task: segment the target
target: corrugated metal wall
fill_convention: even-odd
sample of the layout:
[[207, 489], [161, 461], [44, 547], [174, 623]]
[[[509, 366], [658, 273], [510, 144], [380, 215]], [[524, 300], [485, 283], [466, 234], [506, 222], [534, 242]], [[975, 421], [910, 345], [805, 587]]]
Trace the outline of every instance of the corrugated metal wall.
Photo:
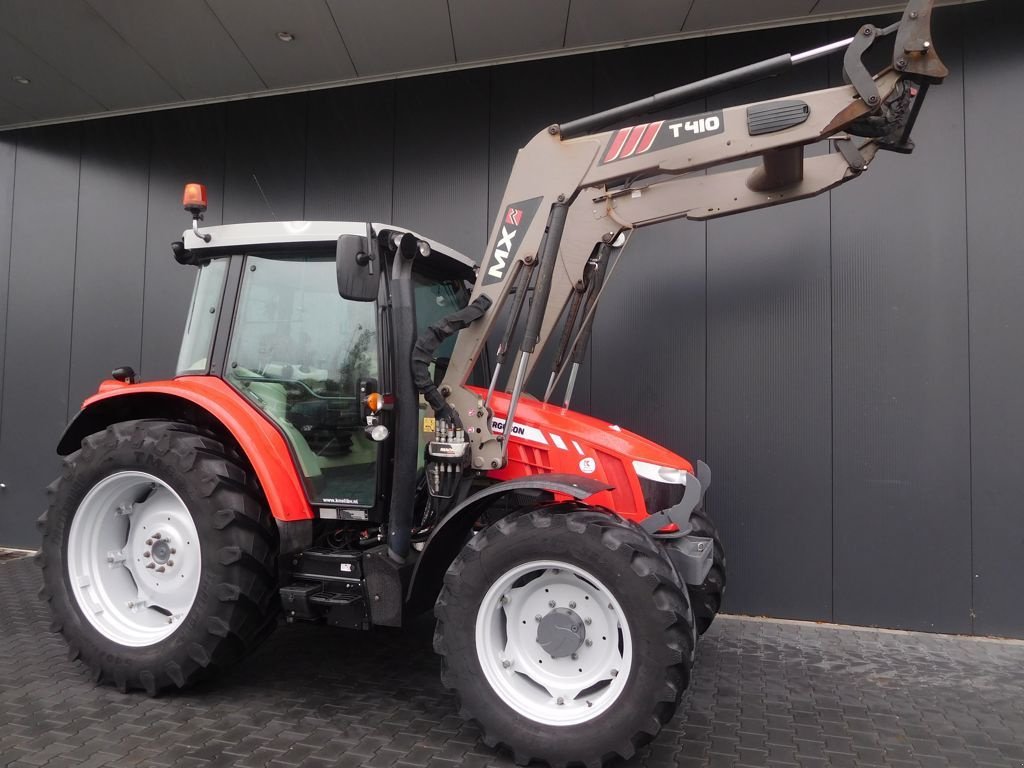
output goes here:
[[[1020, 518], [1024, 454], [1024, 252], [1020, 85], [1024, 80], [1024, 14], [1018, 2], [990, 2], [939, 11], [936, 39], [954, 75], [932, 94], [917, 133], [919, 151], [910, 157], [884, 155], [863, 179], [828, 196], [711, 223], [672, 223], [637, 235], [602, 307], [577, 407], [641, 432], [690, 457], [706, 457], [716, 473], [710, 503], [729, 548], [731, 574], [726, 609], [735, 612], [943, 631], [1024, 636], [1024, 530]], [[172, 374], [193, 272], [175, 265], [168, 246], [188, 223], [178, 197], [184, 180], [204, 179], [212, 194], [208, 223], [280, 218], [390, 220], [422, 231], [472, 254], [480, 254], [517, 148], [541, 127], [782, 51], [810, 48], [850, 32], [850, 24], [832, 24], [684, 42], [0, 135], [0, 483], [0, 545], [34, 547], [43, 488], [58, 471], [52, 448], [68, 417], [113, 365], [132, 364], [149, 380]], [[839, 83], [838, 69], [823, 62], [693, 107], [694, 111]]]

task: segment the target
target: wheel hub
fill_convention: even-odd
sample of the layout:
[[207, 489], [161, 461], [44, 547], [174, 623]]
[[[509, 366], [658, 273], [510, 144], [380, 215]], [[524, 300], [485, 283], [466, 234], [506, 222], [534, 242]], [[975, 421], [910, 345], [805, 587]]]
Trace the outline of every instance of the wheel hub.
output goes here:
[[541, 620], [537, 629], [537, 643], [553, 658], [561, 658], [575, 654], [584, 643], [586, 638], [586, 631], [584, 623], [580, 616], [574, 611], [568, 608], [555, 608], [548, 612]]

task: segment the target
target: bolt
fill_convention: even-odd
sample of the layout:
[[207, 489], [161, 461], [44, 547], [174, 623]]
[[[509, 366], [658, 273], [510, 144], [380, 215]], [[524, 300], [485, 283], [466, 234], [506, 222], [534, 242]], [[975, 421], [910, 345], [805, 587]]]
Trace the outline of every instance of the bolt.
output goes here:
[[536, 256], [533, 254], [529, 254], [524, 257], [523, 262], [525, 265], [529, 266], [534, 264], [536, 260]]
[[878, 103], [879, 99], [879, 97], [873, 95], [868, 98], [868, 103], [874, 105]]
[[158, 540], [162, 538], [162, 534], [160, 532], [156, 532], [158, 533], [153, 534], [153, 539], [154, 539]]
[[151, 546], [154, 543], [152, 538], [146, 540], [146, 544]]
[[697, 548], [698, 552], [703, 552], [705, 548], [705, 544], [702, 542], [697, 544]]
[[612, 669], [610, 672], [611, 677], [617, 677], [618, 673], [619, 673], [617, 669]]
[[590, 701], [587, 701], [586, 703], [588, 707], [592, 707], [593, 705], [594, 704]]
[[872, 34], [872, 30], [870, 26], [865, 26], [862, 30], [862, 34], [865, 36], [870, 37]]
[[172, 548], [169, 550], [171, 555], [177, 554], [176, 553], [176, 549], [174, 548]]
[[579, 654], [574, 652], [574, 653], [571, 654], [571, 659], [574, 660], [578, 660], [579, 656], [577, 655]]
[[923, 43], [923, 47], [925, 51], [929, 50], [931, 47], [931, 42], [929, 41], [924, 41]]
[[254, 271], [256, 270], [256, 266], [254, 265], [250, 265], [250, 271]]
[[564, 705], [564, 700], [562, 697], [558, 697], [556, 703], [559, 705]]
[[559, 132], [559, 126], [557, 125], [552, 125], [547, 128], [549, 134], [553, 135], [557, 135]]
[[172, 624], [173, 623], [173, 619], [172, 617], [168, 617], [167, 622], [168, 624]]
[[511, 667], [512, 666], [512, 662], [508, 659], [504, 659], [503, 661], [502, 659], [502, 667], [507, 669]]
[[608, 609], [610, 610], [614, 610], [612, 603], [609, 603], [608, 605]]
[[570, 631], [575, 633], [576, 632], [578, 631], [578, 626], [576, 625], [571, 625], [570, 630]]
[[508, 596], [503, 594], [500, 598], [500, 602], [503, 606], [504, 605], [508, 604], [509, 600]]
[[917, 19], [919, 15], [917, 11], [913, 11], [910, 15], [910, 19], [915, 20]]
[[907, 68], [907, 60], [904, 58], [899, 58], [896, 62], [896, 67], [901, 70]]
[[566, 198], [564, 194], [559, 194], [557, 198], [558, 203], [564, 202]]
[[555, 608], [556, 606], [556, 604], [554, 600], [551, 600], [548, 602], [549, 608]]
[[585, 645], [588, 647], [592, 647], [593, 643], [593, 641], [592, 639], [588, 639], [585, 641]]
[[496, 460], [492, 460], [491, 462], [491, 466], [493, 469], [497, 469], [500, 463]]
[[166, 569], [164, 566], [159, 566], [161, 567], [156, 568], [156, 572], [159, 573], [164, 573]]
[[169, 561], [168, 560], [167, 566], [169, 567], [173, 567], [174, 565], [174, 564], [173, 560]]
[[146, 567], [148, 569], [155, 569], [156, 567], [155, 563], [150, 562]]
[[542, 617], [540, 614], [536, 614], [538, 615], [535, 615], [535, 621], [539, 623], [542, 619]]
[[584, 621], [585, 624], [588, 625], [592, 624], [592, 620], [590, 617], [586, 617]]
[[570, 601], [569, 603], [569, 607], [570, 609], [574, 609], [578, 606], [577, 605], [575, 601]]

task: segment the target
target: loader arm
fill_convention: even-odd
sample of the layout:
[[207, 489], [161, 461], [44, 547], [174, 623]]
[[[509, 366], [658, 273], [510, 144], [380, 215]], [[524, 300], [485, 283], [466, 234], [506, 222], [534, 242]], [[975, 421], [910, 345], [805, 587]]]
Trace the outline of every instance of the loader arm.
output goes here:
[[[510, 430], [523, 386], [536, 365], [537, 357], [561, 322], [562, 330], [545, 398], [551, 397], [567, 368], [573, 366], [564, 401], [568, 406], [575, 370], [609, 266], [635, 229], [679, 218], [703, 220], [800, 200], [821, 193], [859, 176], [882, 150], [911, 152], [910, 134], [929, 86], [949, 75], [933, 45], [930, 26], [933, 0], [910, 0], [900, 22], [882, 30], [866, 24], [855, 37], [800, 54], [781, 56], [542, 131], [518, 152], [472, 296], [487, 312], [461, 332], [440, 391], [427, 394], [439, 413], [464, 425], [471, 444], [474, 469], [489, 470], [506, 465], [507, 435], [492, 433], [490, 399], [502, 376], [507, 375], [511, 398], [504, 429]], [[783, 72], [798, 64], [844, 50], [847, 85], [673, 119], [658, 120], [600, 132], [607, 125], [656, 110], [666, 109], [747, 82]], [[507, 305], [513, 318], [498, 347], [497, 366], [486, 398], [465, 387], [471, 372]], [[866, 70], [861, 57], [879, 38], [895, 36], [892, 66], [875, 75]], [[836, 151], [805, 158], [806, 147], [828, 141]], [[719, 166], [760, 157], [757, 167], [715, 171]], [[510, 353], [516, 325], [523, 334], [517, 356]]]

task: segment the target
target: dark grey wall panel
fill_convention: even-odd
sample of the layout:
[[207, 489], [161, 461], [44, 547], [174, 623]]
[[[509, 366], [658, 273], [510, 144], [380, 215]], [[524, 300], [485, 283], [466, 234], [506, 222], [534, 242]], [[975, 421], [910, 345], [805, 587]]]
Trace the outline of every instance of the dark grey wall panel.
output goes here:
[[289, 221], [302, 220], [306, 161], [306, 129], [307, 95], [303, 93], [278, 99], [257, 99], [233, 102], [226, 105], [226, 141], [223, 216], [224, 223], [255, 221]]
[[[592, 413], [646, 436], [692, 460], [706, 457], [705, 410], [705, 330], [706, 226], [691, 222], [673, 222], [637, 232], [627, 245], [616, 273], [611, 276], [596, 319], [591, 358]], [[701, 78], [705, 72], [704, 41], [606, 52], [594, 55], [594, 110], [604, 109]], [[703, 111], [702, 101], [665, 114], [646, 116], [630, 123]]]
[[1024, 157], [1020, 138], [1024, 109], [1019, 99], [1024, 76], [1024, 6], [1007, 0], [990, 0], [966, 15], [967, 196], [969, 245], [973, 519], [975, 631], [981, 634], [1024, 636], [1024, 527], [1020, 518], [1024, 497], [1024, 474], [1017, 469], [1024, 465], [1024, 310], [1024, 222], [1021, 187], [1024, 176]]
[[399, 80], [396, 94], [394, 222], [450, 245], [479, 262], [487, 237], [489, 86], [489, 73], [485, 70], [467, 70], [446, 75]]
[[[13, 202], [17, 144], [17, 133], [0, 134], [0, 404], [3, 396], [3, 373], [5, 358], [6, 328], [9, 287], [8, 282], [10, 263], [11, 230], [13, 215]], [[0, 409], [0, 435], [2, 435], [2, 409]]]
[[931, 94], [915, 136], [918, 149], [914, 156], [882, 156], [863, 180], [833, 192], [833, 233], [835, 593], [835, 619], [842, 622], [955, 632], [971, 632], [970, 463], [968, 393], [967, 288], [963, 144], [964, 138], [959, 9], [943, 9], [935, 33], [944, 58], [955, 68], [951, 77]]
[[143, 322], [143, 345], [141, 375], [150, 380], [168, 377], [174, 373], [189, 300], [195, 277], [195, 268], [178, 265], [171, 254], [170, 243], [181, 239], [182, 231], [191, 225], [189, 215], [182, 210], [181, 199], [184, 184], [190, 181], [204, 182], [208, 187], [209, 205], [204, 221], [209, 224], [221, 224], [224, 199], [224, 166], [225, 160], [224, 105], [204, 107], [150, 114], [152, 138], [147, 223], [145, 286]]
[[55, 478], [59, 464], [53, 450], [66, 422], [67, 406], [79, 182], [79, 125], [37, 130], [23, 135], [19, 141], [14, 200], [3, 396], [0, 441], [0, 482], [5, 483], [0, 514], [0, 540], [7, 545], [27, 547], [37, 544], [33, 522], [45, 505], [44, 487]]
[[[116, 366], [130, 365], [138, 371], [141, 367], [143, 297], [145, 268], [147, 202], [149, 179], [149, 122], [143, 116], [121, 121], [94, 121], [82, 124], [82, 154], [73, 313], [68, 419], [77, 412], [83, 399], [96, 391], [97, 384]], [[109, 213], [117, 213], [113, 223]]]
[[[832, 619], [832, 545], [829, 198], [825, 197], [708, 222], [708, 352], [707, 356], [708, 458], [714, 477], [711, 511], [729, 548], [730, 611], [816, 620]], [[807, 50], [826, 43], [823, 26], [708, 40], [708, 71], [720, 72], [788, 50]], [[827, 63], [817, 62], [799, 68], [785, 76], [710, 98], [709, 110], [828, 87]]]
[[306, 189], [304, 218], [310, 220], [338, 220], [391, 222], [394, 161], [394, 106], [396, 83], [392, 81], [356, 88], [316, 91], [309, 94]]

